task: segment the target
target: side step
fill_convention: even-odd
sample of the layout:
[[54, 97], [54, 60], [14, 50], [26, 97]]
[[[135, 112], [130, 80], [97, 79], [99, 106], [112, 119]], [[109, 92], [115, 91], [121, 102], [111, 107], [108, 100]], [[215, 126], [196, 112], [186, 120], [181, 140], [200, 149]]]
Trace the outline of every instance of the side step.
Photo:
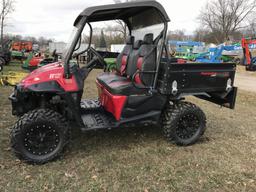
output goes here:
[[81, 109], [82, 113], [85, 113], [89, 111], [92, 112], [90, 111], [100, 110], [102, 106], [101, 105], [99, 101], [97, 100], [82, 100], [80, 104]]
[[161, 112], [156, 111], [154, 112], [150, 112], [146, 114], [136, 116], [136, 117], [131, 118], [123, 119], [120, 121], [116, 121], [116, 120], [113, 116], [113, 115], [103, 110], [99, 111], [94, 110], [96, 111], [92, 111], [89, 113], [85, 113], [82, 115], [82, 119], [85, 126], [84, 128], [81, 128], [81, 131], [87, 131], [99, 129], [109, 129], [121, 127], [132, 127], [141, 126], [158, 125], [158, 121], [160, 117], [161, 113]]
[[119, 123], [117, 123], [117, 122], [111, 114], [98, 112], [94, 112], [90, 113], [82, 115], [82, 119], [84, 124], [86, 127], [81, 129], [83, 131], [93, 130], [98, 129], [109, 129], [113, 128], [118, 127]]

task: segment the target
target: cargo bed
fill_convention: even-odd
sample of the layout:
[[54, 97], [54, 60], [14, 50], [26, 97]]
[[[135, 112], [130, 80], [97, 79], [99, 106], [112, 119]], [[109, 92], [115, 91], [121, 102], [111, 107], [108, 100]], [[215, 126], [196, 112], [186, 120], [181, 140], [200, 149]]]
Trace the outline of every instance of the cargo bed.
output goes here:
[[172, 97], [179, 99], [181, 97], [189, 95], [193, 95], [205, 100], [233, 109], [235, 107], [235, 103], [237, 91], [237, 87], [233, 87], [236, 69], [236, 65], [232, 63], [211, 64], [207, 63], [190, 63], [182, 64], [167, 62], [162, 62], [160, 66], [159, 76], [158, 81], [158, 89], [161, 94], [172, 95]]

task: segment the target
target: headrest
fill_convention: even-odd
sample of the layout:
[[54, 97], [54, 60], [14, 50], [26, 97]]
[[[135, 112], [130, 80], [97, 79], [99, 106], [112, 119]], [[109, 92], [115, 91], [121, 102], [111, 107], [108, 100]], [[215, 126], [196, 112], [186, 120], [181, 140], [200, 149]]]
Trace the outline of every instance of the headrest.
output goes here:
[[134, 44], [134, 49], [139, 49], [142, 44], [142, 40], [137, 40]]
[[148, 33], [150, 34], [146, 34], [144, 37], [143, 44], [153, 44], [154, 37], [152, 36], [154, 36], [153, 33]]
[[134, 36], [128, 36], [126, 40], [126, 44], [129, 45], [133, 45], [134, 43], [134, 39], [135, 41]]

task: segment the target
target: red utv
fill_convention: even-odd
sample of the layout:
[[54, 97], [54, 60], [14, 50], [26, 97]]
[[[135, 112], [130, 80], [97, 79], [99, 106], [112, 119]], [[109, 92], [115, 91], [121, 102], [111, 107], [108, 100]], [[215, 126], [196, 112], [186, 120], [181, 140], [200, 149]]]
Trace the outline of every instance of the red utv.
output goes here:
[[[185, 97], [191, 95], [233, 109], [235, 105], [237, 88], [233, 86], [236, 67], [234, 64], [199, 64], [187, 63], [180, 65], [175, 59], [170, 57], [166, 37], [169, 18], [163, 7], [155, 1], [141, 1], [111, 5], [92, 7], [85, 9], [77, 18], [74, 23], [75, 29], [72, 40], [62, 62], [50, 64], [34, 71], [17, 86], [10, 98], [13, 108], [13, 115], [19, 116], [19, 120], [14, 126], [11, 132], [11, 143], [13, 150], [17, 157], [31, 163], [45, 163], [58, 157], [69, 142], [71, 128], [68, 123], [74, 121], [83, 131], [124, 127], [154, 125], [163, 129], [164, 134], [168, 141], [173, 141], [178, 145], [192, 145], [204, 134], [206, 127], [206, 118], [204, 113], [194, 104], [184, 101]], [[74, 53], [81, 45], [81, 35], [86, 25], [90, 30], [90, 42], [92, 38], [92, 30], [91, 23], [101, 21], [116, 20], [117, 18], [123, 21], [128, 25], [130, 35], [122, 52], [117, 58], [117, 71], [113, 73], [104, 72], [96, 78], [99, 96], [97, 100], [81, 100], [84, 89], [84, 82], [90, 72], [100, 65], [104, 70], [107, 66], [102, 55], [90, 46], [82, 52]], [[73, 60], [85, 52], [93, 55], [92, 59], [84, 66]]]

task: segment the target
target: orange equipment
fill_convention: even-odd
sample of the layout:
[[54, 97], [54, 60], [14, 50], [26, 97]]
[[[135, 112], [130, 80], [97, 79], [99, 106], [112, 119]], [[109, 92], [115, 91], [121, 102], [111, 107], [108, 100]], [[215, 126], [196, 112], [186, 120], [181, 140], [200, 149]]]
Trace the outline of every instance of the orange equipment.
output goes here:
[[21, 51], [25, 50], [23, 51], [28, 52], [32, 51], [33, 44], [31, 43], [33, 42], [18, 41], [20, 42], [13, 42], [11, 47], [13, 51]]
[[256, 71], [256, 59], [255, 57], [253, 58], [251, 53], [249, 45], [255, 44], [256, 46], [256, 38], [243, 38], [241, 44], [243, 49], [245, 60], [246, 70], [251, 71]]

